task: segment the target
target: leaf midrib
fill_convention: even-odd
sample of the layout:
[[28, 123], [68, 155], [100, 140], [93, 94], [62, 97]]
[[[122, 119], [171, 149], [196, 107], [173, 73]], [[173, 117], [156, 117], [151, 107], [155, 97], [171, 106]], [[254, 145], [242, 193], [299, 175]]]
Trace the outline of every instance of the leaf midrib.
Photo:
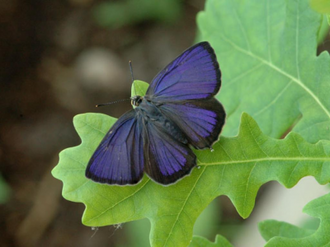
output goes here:
[[315, 157], [317, 158], [310, 157], [301, 157], [297, 156], [299, 157], [268, 157], [251, 159], [241, 160], [237, 160], [223, 161], [207, 163], [208, 162], [202, 162], [202, 160], [200, 164], [197, 164], [201, 166], [220, 165], [238, 164], [245, 163], [251, 163], [269, 161], [284, 161], [282, 162], [291, 161], [321, 161], [323, 162], [330, 161], [330, 157]]
[[195, 189], [198, 182], [205, 170], [205, 166], [203, 169], [196, 180], [194, 184], [194, 186], [192, 186], [190, 191], [186, 198], [186, 199], [183, 204], [174, 222], [173, 223], [172, 227], [163, 245], [164, 246], [166, 246], [169, 239], [172, 233], [174, 228], [178, 221], [189, 199], [192, 193]]
[[[132, 193], [125, 197], [121, 199], [121, 200], [107, 208], [103, 211], [98, 214], [94, 217], [85, 222], [87, 223], [90, 222], [91, 222], [96, 219], [100, 217], [106, 213], [110, 210], [117, 206], [121, 203], [132, 197], [142, 190], [150, 181], [150, 179], [148, 179], [140, 188], [132, 192]], [[88, 205], [85, 203], [84, 203], [84, 204]]]
[[234, 42], [227, 38], [222, 34], [219, 35], [224, 39], [222, 40], [224, 40], [230, 44], [237, 50], [256, 59], [260, 61], [264, 64], [268, 66], [281, 74], [285, 76], [293, 81], [310, 95], [325, 113], [328, 117], [329, 119], [330, 117], [330, 113], [320, 100], [302, 81], [288, 73], [284, 71], [274, 64], [258, 56], [250, 51], [248, 51], [240, 47]]

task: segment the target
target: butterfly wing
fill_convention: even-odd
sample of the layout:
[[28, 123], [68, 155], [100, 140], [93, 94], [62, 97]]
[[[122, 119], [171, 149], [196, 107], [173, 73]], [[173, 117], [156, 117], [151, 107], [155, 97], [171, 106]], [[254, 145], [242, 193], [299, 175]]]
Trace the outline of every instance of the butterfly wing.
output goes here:
[[165, 104], [160, 105], [158, 109], [159, 109], [166, 118], [169, 119], [177, 125], [185, 135], [190, 143], [197, 149], [211, 148], [212, 144], [217, 141], [225, 121], [225, 112], [223, 106], [214, 97], [209, 99], [201, 100], [195, 100], [179, 102], [169, 102]]
[[176, 124], [187, 137], [190, 143], [196, 148], [200, 149], [210, 147], [218, 138], [224, 124], [226, 115], [223, 107], [218, 100], [213, 98], [220, 88], [221, 82], [221, 75], [218, 63], [214, 51], [208, 42], [201, 42], [192, 47], [187, 50], [170, 64], [154, 78], [147, 92], [146, 98], [158, 106], [163, 115], [175, 122]]
[[162, 184], [167, 185], [175, 182], [186, 175], [190, 173], [192, 168], [196, 165], [196, 157], [188, 145], [179, 141], [172, 136], [162, 127], [162, 123], [148, 122], [145, 125], [146, 141], [144, 146], [145, 168], [146, 173], [155, 181]]
[[140, 181], [143, 175], [143, 167], [144, 163], [143, 150], [143, 136], [144, 136], [142, 123], [140, 117], [136, 114], [135, 110], [131, 110], [118, 119], [103, 139], [90, 160], [86, 170], [86, 177], [91, 179], [96, 182], [111, 184], [125, 185], [126, 184], [135, 184]]
[[150, 85], [146, 94], [146, 98], [158, 103], [170, 101], [175, 101], [190, 100], [210, 98], [216, 94], [220, 88], [221, 82], [220, 78], [221, 76], [218, 63], [213, 49], [208, 42], [201, 42], [190, 48], [184, 52], [172, 62], [155, 77]]

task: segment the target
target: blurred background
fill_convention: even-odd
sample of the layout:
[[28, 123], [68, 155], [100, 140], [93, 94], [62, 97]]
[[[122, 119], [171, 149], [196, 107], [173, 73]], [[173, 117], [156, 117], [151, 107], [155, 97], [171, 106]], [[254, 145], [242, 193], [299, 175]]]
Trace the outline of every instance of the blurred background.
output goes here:
[[[50, 172], [58, 161], [58, 153], [68, 147], [79, 145], [80, 141], [73, 127], [72, 118], [77, 114], [89, 112], [99, 112], [118, 117], [131, 108], [129, 101], [101, 108], [95, 108], [95, 104], [130, 98], [131, 77], [127, 61], [132, 60], [135, 78], [148, 82], [165, 66], [182, 52], [193, 44], [196, 38], [196, 14], [204, 8], [205, 0], [106, 0], [0, 0], [0, 54], [1, 78], [0, 93], [1, 103], [0, 146], [0, 246], [16, 246], [21, 247], [44, 246], [149, 246], [150, 223], [146, 220], [99, 228], [92, 228], [82, 225], [81, 219], [84, 208], [83, 204], [66, 201], [61, 195], [62, 183], [51, 176]], [[222, 234], [230, 240], [237, 239], [243, 222], [227, 197], [220, 197], [213, 201], [199, 218], [194, 228], [195, 233], [214, 241], [215, 234]], [[275, 195], [268, 188], [273, 186], [271, 182], [259, 190], [257, 202], [263, 194]], [[254, 225], [244, 229], [253, 229], [257, 234], [257, 226], [253, 219], [255, 212], [260, 212], [257, 207], [252, 214], [251, 221]], [[292, 210], [283, 210], [272, 201], [272, 205], [290, 215], [298, 209], [292, 204]], [[286, 208], [289, 199], [295, 200], [292, 195], [283, 200]], [[242, 236], [254, 236], [250, 232], [242, 231]], [[238, 246], [246, 246], [244, 239]], [[265, 211], [269, 211], [269, 206], [265, 206]], [[284, 215], [282, 219], [288, 219], [288, 215]], [[314, 198], [319, 196], [312, 191]], [[273, 216], [279, 216], [274, 210]], [[304, 193], [305, 200], [309, 200]]]
[[[131, 107], [129, 101], [102, 108], [95, 108], [95, 104], [129, 98], [131, 83], [128, 61], [132, 60], [135, 78], [149, 82], [166, 65], [182, 52], [193, 44], [196, 36], [196, 14], [204, 8], [204, 0], [160, 0], [156, 1], [142, 0], [108, 1], [100, 0], [2, 0], [0, 4], [1, 41], [0, 52], [1, 77], [0, 174], [0, 246], [148, 246], [148, 238], [150, 225], [147, 220], [115, 226], [92, 229], [81, 224], [84, 205], [66, 201], [61, 195], [62, 183], [51, 176], [50, 171], [58, 163], [58, 153], [68, 147], [78, 145], [80, 141], [72, 125], [72, 119], [76, 114], [90, 112], [101, 112], [116, 117], [120, 116]], [[202, 223], [200, 230], [208, 233], [212, 240], [218, 231], [217, 225], [221, 220], [220, 207], [228, 208], [226, 214], [229, 222], [241, 221], [228, 199], [214, 201], [211, 208], [213, 223], [208, 222]], [[213, 212], [218, 212], [215, 218]]]

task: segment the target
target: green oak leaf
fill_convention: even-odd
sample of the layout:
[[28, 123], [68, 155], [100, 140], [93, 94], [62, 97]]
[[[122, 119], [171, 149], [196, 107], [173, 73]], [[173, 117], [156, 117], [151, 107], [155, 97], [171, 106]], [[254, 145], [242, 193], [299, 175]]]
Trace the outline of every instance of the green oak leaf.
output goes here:
[[221, 235], [217, 235], [216, 237], [216, 241], [213, 243], [208, 240], [205, 238], [198, 236], [194, 236], [190, 245], [188, 246], [191, 247], [232, 247], [232, 246], [227, 239], [226, 239], [222, 236]]
[[330, 246], [330, 194], [327, 194], [310, 202], [304, 207], [303, 211], [308, 214], [312, 216], [320, 219], [320, 224], [318, 229], [314, 231], [307, 229], [297, 227], [283, 222], [269, 221], [265, 221], [259, 224], [259, 228], [262, 234], [266, 240], [270, 239], [265, 246], [269, 247], [274, 246], [298, 246], [302, 247], [317, 246]]
[[97, 5], [92, 9], [93, 16], [98, 24], [102, 26], [107, 27], [114, 29], [119, 28], [126, 25], [133, 25], [145, 21], [150, 20], [154, 20], [166, 23], [174, 23], [180, 16], [182, 9], [181, 5], [182, 5], [181, 1], [173, 0], [159, 0], [155, 2], [148, 0], [128, 0], [124, 1], [103, 1]]
[[149, 84], [143, 81], [137, 80], [136, 79], [133, 83], [132, 87], [131, 88], [131, 95], [133, 96], [138, 95], [142, 96], [145, 95], [147, 90], [149, 86]]
[[317, 56], [317, 39], [323, 16], [311, 9], [308, 0], [267, 0], [263, 1], [255, 0], [242, 1], [238, 0], [207, 0], [205, 11], [199, 13], [197, 21], [201, 34], [201, 39], [209, 41], [216, 51], [223, 77], [223, 83], [219, 98], [224, 105], [229, 117], [223, 134], [227, 136], [234, 136], [237, 132], [239, 120], [242, 112], [247, 112], [256, 120], [265, 134], [278, 138], [284, 135], [291, 127], [293, 131], [301, 134], [306, 140], [314, 143], [321, 139], [330, 139], [330, 58], [328, 52], [323, 52]]
[[102, 114], [89, 113], [77, 115], [74, 119], [74, 125], [83, 142], [78, 146], [61, 151], [59, 163], [52, 171], [53, 176], [63, 181], [63, 197], [71, 201], [84, 203], [86, 207], [82, 221], [86, 226], [104, 226], [146, 218], [150, 220], [151, 224], [150, 241], [152, 246], [187, 246], [191, 240], [192, 236], [194, 223], [200, 214], [214, 198], [220, 195], [228, 195], [242, 217], [247, 218], [253, 209], [256, 195], [261, 185], [271, 180], [276, 180], [287, 187], [292, 187], [304, 176], [311, 175], [315, 177], [319, 183], [323, 184], [330, 181], [330, 143], [325, 141], [314, 144], [307, 143], [302, 137], [292, 132], [283, 140], [275, 140], [263, 134], [253, 119], [247, 114], [242, 114], [239, 136], [230, 138], [223, 137], [213, 146], [214, 150], [195, 151], [198, 159], [198, 167], [193, 170], [191, 175], [170, 186], [163, 186], [152, 181], [146, 175], [140, 183], [134, 186], [111, 186], [103, 184], [99, 184], [87, 179], [84, 174], [88, 161], [101, 140], [115, 121], [114, 118]]

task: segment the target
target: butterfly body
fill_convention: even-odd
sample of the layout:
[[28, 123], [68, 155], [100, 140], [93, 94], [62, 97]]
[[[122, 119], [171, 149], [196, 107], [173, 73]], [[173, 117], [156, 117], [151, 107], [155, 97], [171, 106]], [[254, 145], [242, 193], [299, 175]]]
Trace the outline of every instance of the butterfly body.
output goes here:
[[165, 117], [159, 109], [160, 105], [156, 105], [149, 100], [148, 100], [144, 97], [138, 96], [141, 100], [134, 110], [135, 110], [137, 115], [142, 115], [144, 125], [147, 125], [148, 123], [149, 122], [156, 126], [163, 131], [166, 132], [173, 137], [178, 141], [183, 143], [187, 145], [188, 141], [185, 136], [176, 124], [169, 119]]
[[135, 108], [120, 117], [103, 139], [90, 160], [86, 170], [86, 176], [96, 182], [122, 185], [138, 183], [142, 178], [144, 171], [155, 181], [164, 185], [174, 183], [189, 173], [196, 164], [196, 157], [191, 147], [198, 149], [211, 148], [213, 143], [217, 141], [225, 120], [225, 112], [220, 102], [213, 97], [218, 92], [221, 83], [219, 66], [213, 50], [207, 42], [202, 42], [188, 49], [157, 75], [150, 85], [145, 96], [135, 96], [131, 98], [131, 103]]

